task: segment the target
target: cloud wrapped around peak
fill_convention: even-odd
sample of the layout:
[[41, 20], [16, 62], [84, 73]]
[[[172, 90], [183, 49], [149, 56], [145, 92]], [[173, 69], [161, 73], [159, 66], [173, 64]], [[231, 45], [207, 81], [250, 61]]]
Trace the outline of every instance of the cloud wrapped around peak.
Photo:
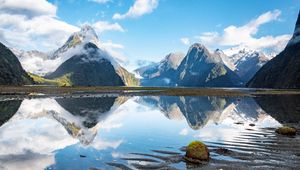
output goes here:
[[134, 3], [125, 14], [116, 13], [113, 15], [113, 19], [119, 19], [132, 18], [136, 18], [142, 16], [142, 15], [150, 13], [154, 11], [154, 9], [156, 9], [158, 5], [158, 0], [136, 0]]
[[259, 27], [264, 24], [277, 20], [281, 14], [281, 11], [277, 10], [269, 11], [261, 15], [257, 18], [252, 20], [246, 24], [241, 26], [236, 26], [232, 25], [225, 28], [223, 33], [213, 32], [207, 32], [203, 33], [195, 38], [199, 39], [203, 43], [213, 47], [217, 45], [222, 46], [245, 46], [257, 50], [270, 49], [277, 52], [281, 51], [285, 46], [291, 36], [287, 35], [271, 36], [272, 35], [263, 36], [259, 38], [254, 37], [257, 33], [259, 31]]

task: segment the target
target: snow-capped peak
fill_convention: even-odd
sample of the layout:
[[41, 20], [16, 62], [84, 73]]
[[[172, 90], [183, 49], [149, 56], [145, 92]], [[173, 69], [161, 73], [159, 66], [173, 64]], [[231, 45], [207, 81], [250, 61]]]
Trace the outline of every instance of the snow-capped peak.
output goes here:
[[99, 42], [99, 40], [97, 34], [93, 28], [89, 25], [84, 25], [80, 28], [82, 29], [78, 32], [74, 33], [74, 35], [79, 37], [80, 38], [82, 42], [91, 42], [97, 45]]
[[232, 62], [229, 58], [222, 50], [218, 49], [217, 48], [214, 52], [214, 56], [215, 55], [219, 56], [225, 65], [230, 69], [234, 71], [236, 69], [234, 63], [232, 63]]
[[88, 43], [92, 43], [99, 47], [100, 46], [100, 42], [97, 35], [95, 31], [91, 26], [87, 25], [83, 25], [81, 28], [81, 30], [72, 34], [63, 46], [61, 47], [52, 54], [51, 58], [54, 59], [58, 58], [68, 51], [69, 49], [73, 49], [80, 45], [83, 45]]

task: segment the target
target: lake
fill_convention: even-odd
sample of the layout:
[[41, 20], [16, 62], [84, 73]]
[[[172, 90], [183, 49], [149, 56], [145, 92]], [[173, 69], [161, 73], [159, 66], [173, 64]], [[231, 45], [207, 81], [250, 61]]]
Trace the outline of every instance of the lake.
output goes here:
[[[58, 97], [45, 97], [41, 96], [33, 98], [2, 97], [0, 103], [0, 169], [10, 170], [21, 169], [39, 170], [44, 169], [65, 169], [69, 170], [104, 169], [204, 169], [250, 169], [254, 168], [261, 169], [297, 169], [300, 165], [300, 138], [298, 133], [295, 137], [282, 136], [275, 133], [275, 129], [285, 124], [299, 128], [300, 123], [300, 95], [265, 95], [254, 97], [228, 97], [206, 96], [122, 96], [110, 94], [89, 95]], [[206, 164], [198, 165], [187, 163], [183, 160], [185, 146], [196, 139], [202, 141], [209, 147], [211, 160]]]

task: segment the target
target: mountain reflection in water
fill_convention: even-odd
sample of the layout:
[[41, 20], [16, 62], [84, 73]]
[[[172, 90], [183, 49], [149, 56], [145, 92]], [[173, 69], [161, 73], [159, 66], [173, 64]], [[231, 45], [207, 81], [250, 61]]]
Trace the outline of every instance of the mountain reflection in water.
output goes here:
[[[299, 123], [299, 96], [266, 96], [253, 98], [247, 97], [216, 97], [198, 96], [194, 97], [160, 96], [144, 96], [142, 97], [100, 97], [46, 98], [18, 100], [0, 101], [0, 169], [87, 169], [93, 167], [112, 169], [107, 162], [117, 162], [132, 168], [136, 168], [133, 164], [137, 162], [123, 157], [131, 157], [132, 152], [147, 153], [154, 149], [161, 149], [168, 148], [175, 151], [193, 140], [200, 140], [217, 143], [226, 140], [234, 141], [245, 129], [252, 128], [259, 131], [259, 128], [277, 127], [284, 123]], [[186, 168], [185, 162], [174, 164], [173, 168]], [[220, 158], [212, 155], [215, 160]]]

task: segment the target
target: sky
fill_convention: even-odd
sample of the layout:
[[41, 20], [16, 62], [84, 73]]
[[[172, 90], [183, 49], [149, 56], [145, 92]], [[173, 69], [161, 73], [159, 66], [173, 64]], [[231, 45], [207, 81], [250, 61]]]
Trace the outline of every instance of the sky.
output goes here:
[[131, 69], [137, 66], [138, 61], [158, 61], [171, 52], [181, 52], [186, 53], [190, 45], [194, 43], [201, 43], [211, 50], [218, 48], [225, 50], [234, 47], [245, 47], [268, 53], [272, 52], [279, 53], [285, 46], [293, 32], [300, 6], [300, 0], [243, 0], [160, 0], [48, 0], [0, 0], [0, 41], [8, 46], [24, 50], [37, 50], [45, 52], [53, 51], [61, 46], [73, 32], [80, 30], [80, 26], [87, 24], [93, 25], [101, 41], [109, 51], [123, 59], [125, 67]]

